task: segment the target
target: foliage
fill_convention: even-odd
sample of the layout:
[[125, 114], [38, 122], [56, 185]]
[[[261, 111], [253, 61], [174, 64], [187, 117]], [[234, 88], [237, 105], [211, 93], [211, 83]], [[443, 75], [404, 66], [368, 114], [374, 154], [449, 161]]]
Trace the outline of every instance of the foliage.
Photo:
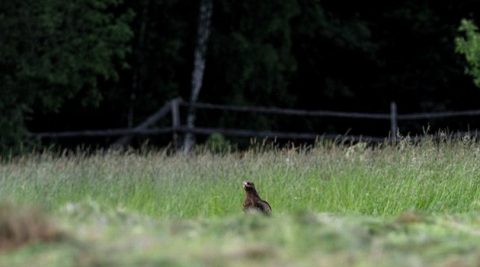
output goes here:
[[463, 36], [455, 38], [456, 46], [456, 51], [461, 54], [465, 56], [466, 61], [468, 62], [469, 66], [465, 72], [474, 77], [474, 83], [480, 88], [480, 35], [477, 27], [472, 20], [468, 20], [464, 19], [461, 22], [459, 29]]
[[[209, 60], [215, 63], [211, 69], [207, 70], [207, 75], [211, 75], [211, 83], [213, 78], [222, 84], [228, 84], [231, 89], [225, 92], [221, 86], [215, 86], [206, 92], [222, 92], [222, 99], [228, 99], [234, 103], [257, 102], [269, 104], [285, 100], [288, 83], [288, 78], [295, 69], [295, 61], [291, 53], [292, 40], [291, 35], [291, 20], [298, 15], [298, 7], [296, 1], [290, 0], [281, 2], [275, 1], [219, 1], [214, 3], [214, 20], [212, 25], [213, 29]], [[223, 77], [213, 76], [221, 70], [225, 74]]]
[[[135, 122], [143, 120], [167, 101], [178, 96], [184, 91], [189, 91], [191, 70], [193, 64], [190, 60], [193, 54], [193, 47], [194, 43], [193, 38], [196, 28], [196, 20], [197, 16], [195, 6], [190, 2], [171, 0], [154, 1], [148, 0], [127, 0], [125, 5], [132, 8], [136, 15], [130, 26], [135, 33], [131, 45], [132, 52], [128, 60], [130, 67], [126, 72], [118, 85], [118, 90], [110, 90], [111, 97], [105, 99], [105, 105], [116, 106], [118, 102], [124, 104], [118, 106], [124, 109], [116, 109], [114, 113], [121, 114], [126, 112], [125, 106], [132, 105], [136, 112]], [[125, 98], [129, 98], [133, 94], [132, 102], [126, 105], [122, 102]]]
[[[465, 63], [458, 54], [468, 55], [469, 73], [473, 75], [476, 71], [474, 45], [474, 21], [462, 23], [461, 32], [467, 35], [457, 38], [457, 55], [452, 40], [458, 33], [458, 21], [479, 7], [479, 3], [443, 3], [424, 0], [411, 0], [368, 5], [360, 2], [295, 0], [279, 1], [228, 1], [213, 1], [212, 28], [200, 101], [231, 104], [379, 112], [387, 112], [390, 101], [396, 101], [401, 113], [478, 108], [479, 90], [472, 90], [471, 80], [464, 75]], [[0, 112], [5, 115], [0, 120], [0, 152], [35, 140], [27, 137], [27, 130], [34, 132], [78, 129], [121, 128], [137, 124], [174, 96], [189, 99], [193, 55], [198, 19], [198, 1], [190, 2], [175, 0], [77, 0], [68, 2], [57, 0], [23, 1], [19, 3], [9, 0], [0, 2], [0, 79], [1, 89]], [[296, 120], [262, 116], [206, 111], [197, 115], [197, 124], [212, 127], [231, 127], [261, 130], [322, 133], [329, 132], [380, 136], [388, 133], [388, 126], [384, 127], [373, 121], [328, 120], [304, 119]], [[401, 125], [401, 132], [421, 133], [426, 122], [434, 129], [445, 128], [464, 130], [477, 127], [479, 121], [469, 118], [464, 120], [407, 122]], [[112, 140], [88, 139], [87, 143], [104, 144]], [[148, 143], [167, 144], [166, 138], [160, 137]], [[79, 140], [64, 142], [74, 146]]]
[[205, 146], [207, 150], [213, 153], [222, 153], [233, 152], [234, 148], [230, 141], [225, 138], [222, 134], [218, 133], [214, 133], [209, 136], [205, 143]]
[[54, 0], [26, 1], [21, 2], [8, 0], [0, 2], [0, 29], [2, 42], [0, 44], [0, 81], [4, 97], [0, 100], [0, 111], [3, 115], [0, 120], [1, 134], [6, 140], [0, 143], [3, 148], [10, 147], [22, 137], [21, 133], [25, 133], [24, 122], [33, 108], [44, 111], [59, 110], [66, 99], [75, 98], [85, 104], [98, 104], [102, 96], [99, 81], [118, 78], [116, 64], [123, 64], [129, 49], [127, 43], [132, 36], [128, 23], [132, 16], [130, 11], [115, 14], [113, 9], [122, 2], [117, 0], [89, 0], [67, 1]]

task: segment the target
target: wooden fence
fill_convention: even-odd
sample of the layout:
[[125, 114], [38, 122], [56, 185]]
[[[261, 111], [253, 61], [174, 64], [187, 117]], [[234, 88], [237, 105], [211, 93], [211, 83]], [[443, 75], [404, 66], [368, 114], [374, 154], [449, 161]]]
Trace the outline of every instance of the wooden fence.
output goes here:
[[[298, 139], [313, 140], [319, 138], [341, 138], [342, 140], [383, 142], [387, 140], [392, 142], [396, 142], [398, 137], [398, 122], [409, 120], [421, 120], [439, 118], [446, 118], [472, 116], [480, 116], [480, 110], [454, 111], [443, 112], [398, 114], [396, 104], [392, 101], [389, 113], [369, 113], [316, 110], [287, 109], [271, 107], [234, 106], [205, 103], [189, 104], [178, 98], [169, 101], [155, 113], [150, 116], [144, 121], [135, 127], [129, 128], [56, 132], [31, 133], [32, 137], [41, 138], [96, 137], [119, 136], [120, 138], [114, 142], [114, 146], [120, 146], [127, 145], [133, 136], [138, 135], [147, 135], [172, 134], [172, 142], [176, 144], [179, 134], [191, 133], [197, 135], [209, 135], [215, 133], [220, 133], [227, 136], [268, 138], [287, 139]], [[180, 107], [188, 107], [191, 106], [196, 109], [201, 109], [225, 111], [277, 115], [283, 115], [307, 117], [323, 117], [378, 120], [390, 121], [390, 133], [388, 137], [381, 137], [342, 135], [337, 135], [313, 133], [289, 132], [261, 131], [246, 129], [223, 128], [187, 127], [182, 125], [181, 118]], [[161, 119], [166, 117], [169, 112], [171, 115], [171, 126], [167, 127], [157, 128], [152, 126]]]

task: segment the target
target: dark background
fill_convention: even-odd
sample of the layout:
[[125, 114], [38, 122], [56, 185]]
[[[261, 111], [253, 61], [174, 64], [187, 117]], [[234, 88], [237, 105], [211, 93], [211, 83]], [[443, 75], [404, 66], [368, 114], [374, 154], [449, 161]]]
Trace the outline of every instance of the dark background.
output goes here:
[[[302, 109], [389, 113], [390, 102], [396, 101], [400, 113], [479, 109], [480, 89], [475, 87], [472, 77], [465, 74], [467, 63], [463, 55], [455, 52], [455, 38], [463, 34], [458, 30], [462, 19], [477, 21], [476, 11], [480, 9], [479, 1], [339, 1], [289, 0], [280, 1], [262, 0], [213, 0], [213, 10], [204, 81], [198, 101], [232, 105], [270, 106]], [[65, 1], [57, 0], [21, 1], [3, 0], [0, 5], [0, 77], [2, 98], [0, 102], [0, 149], [4, 151], [41, 144], [46, 145], [57, 144], [70, 147], [78, 145], [106, 145], [115, 138], [48, 139], [38, 143], [28, 136], [29, 132], [122, 128], [138, 124], [172, 98], [179, 96], [186, 100], [190, 97], [192, 68], [198, 22], [199, 1], [161, 0], [157, 1], [141, 0], [83, 0]], [[209, 111], [199, 111], [196, 124], [200, 126], [300, 132], [387, 136], [389, 129], [389, 121], [305, 118]], [[428, 125], [432, 132], [442, 129], [462, 132], [480, 127], [480, 117], [403, 122], [399, 125], [401, 134], [420, 134]], [[162, 146], [170, 141], [170, 135], [150, 137], [150, 143]], [[171, 125], [168, 119], [155, 126]], [[136, 144], [146, 141], [140, 137]], [[235, 137], [234, 142], [245, 142]]]

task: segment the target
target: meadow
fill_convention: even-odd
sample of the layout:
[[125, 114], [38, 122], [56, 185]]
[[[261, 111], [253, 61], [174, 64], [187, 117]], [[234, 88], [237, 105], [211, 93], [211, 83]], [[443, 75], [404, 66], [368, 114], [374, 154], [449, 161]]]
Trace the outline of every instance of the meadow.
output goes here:
[[[165, 151], [121, 152], [111, 151], [63, 153], [43, 152], [5, 160], [0, 167], [0, 266], [189, 266], [478, 266], [480, 262], [480, 144], [468, 138], [455, 140], [446, 139], [439, 142], [426, 138], [415, 145], [405, 140], [394, 146], [387, 145], [369, 146], [363, 143], [342, 145], [325, 142], [306, 148], [254, 147], [246, 151], [227, 153], [212, 153], [205, 149], [189, 155], [169, 155]], [[241, 206], [243, 197], [242, 180], [254, 181], [261, 196], [272, 204], [273, 217], [243, 214]]]

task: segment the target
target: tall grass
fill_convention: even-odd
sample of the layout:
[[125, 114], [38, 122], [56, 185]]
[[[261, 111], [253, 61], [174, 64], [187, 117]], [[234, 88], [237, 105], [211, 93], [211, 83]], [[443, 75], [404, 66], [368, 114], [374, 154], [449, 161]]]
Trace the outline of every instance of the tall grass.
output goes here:
[[0, 165], [0, 199], [24, 203], [36, 203], [54, 211], [71, 203], [93, 201], [103, 206], [131, 210], [157, 217], [182, 218], [201, 217], [216, 217], [241, 213], [241, 204], [243, 197], [241, 182], [248, 179], [254, 181], [262, 197], [270, 202], [274, 214], [291, 213], [305, 211], [390, 216], [409, 210], [417, 210], [427, 213], [462, 213], [480, 209], [480, 165], [478, 161], [480, 154], [480, 144], [468, 140], [448, 141], [438, 143], [427, 139], [414, 146], [403, 140], [398, 146], [368, 147], [362, 143], [351, 146], [321, 144], [309, 149], [253, 149], [243, 152], [225, 154], [199, 153], [190, 156], [180, 155], [167, 156], [163, 151], [139, 153], [100, 152], [93, 155], [78, 153], [74, 155], [58, 155], [46, 152], [22, 157]]

